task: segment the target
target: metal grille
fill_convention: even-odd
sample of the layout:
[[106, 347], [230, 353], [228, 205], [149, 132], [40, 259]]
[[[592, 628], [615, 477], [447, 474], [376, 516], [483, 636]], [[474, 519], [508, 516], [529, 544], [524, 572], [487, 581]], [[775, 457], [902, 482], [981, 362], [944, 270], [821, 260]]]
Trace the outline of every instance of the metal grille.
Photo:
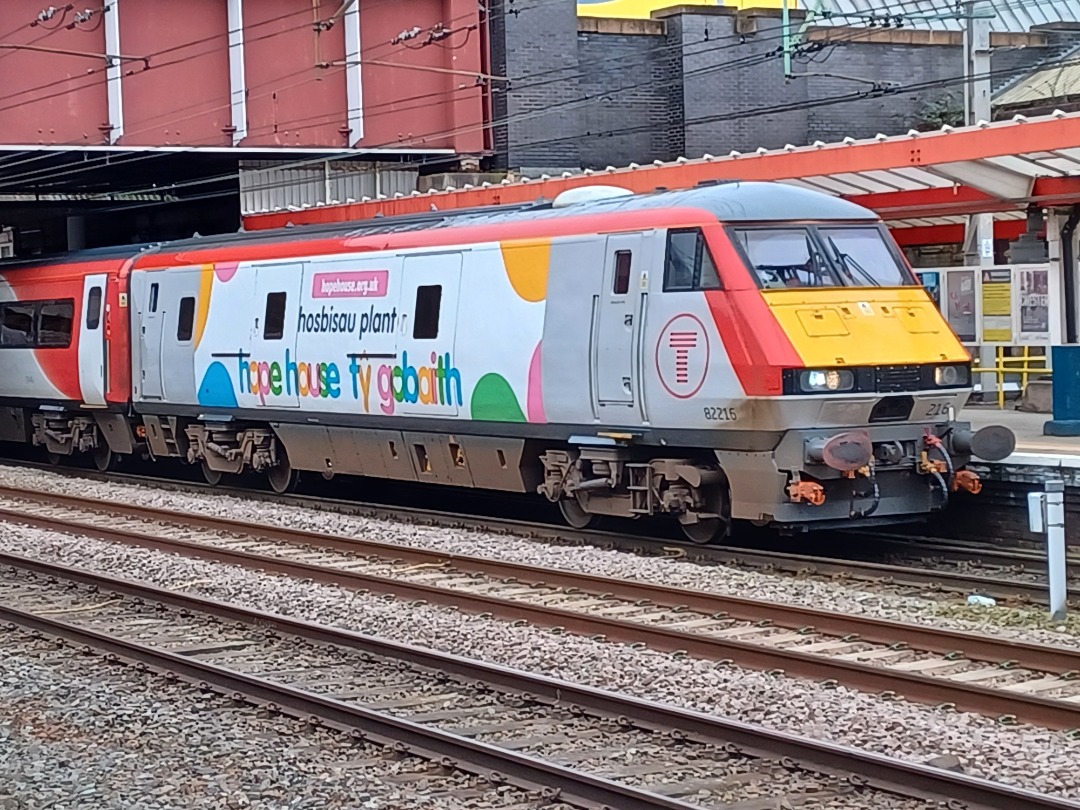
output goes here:
[[395, 193], [409, 194], [417, 189], [418, 170], [414, 168], [403, 168], [398, 164], [383, 164], [341, 161], [312, 162], [308, 165], [296, 165], [296, 161], [240, 161], [241, 210], [243, 215], [332, 204], [360, 201], [366, 197], [375, 198], [381, 195], [392, 198]]
[[877, 368], [876, 381], [876, 388], [878, 392], [901, 392], [918, 390], [921, 386], [921, 370], [919, 366], [906, 365], [904, 366], [885, 366]]

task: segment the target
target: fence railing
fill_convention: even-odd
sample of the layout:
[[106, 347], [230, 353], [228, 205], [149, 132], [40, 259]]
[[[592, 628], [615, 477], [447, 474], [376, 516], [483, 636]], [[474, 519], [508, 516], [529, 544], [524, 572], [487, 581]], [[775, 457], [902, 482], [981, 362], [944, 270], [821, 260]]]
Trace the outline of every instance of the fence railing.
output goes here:
[[1004, 353], [1011, 347], [995, 346], [995, 365], [987, 366], [979, 365], [979, 357], [976, 353], [972, 373], [982, 375], [993, 375], [998, 407], [1004, 409], [1006, 400], [1007, 377], [1019, 377], [1017, 389], [1022, 396], [1026, 390], [1031, 376], [1052, 376], [1052, 370], [1049, 363], [1049, 357], [1044, 347], [1025, 346], [1017, 347], [1021, 353], [1017, 355], [1008, 355]]

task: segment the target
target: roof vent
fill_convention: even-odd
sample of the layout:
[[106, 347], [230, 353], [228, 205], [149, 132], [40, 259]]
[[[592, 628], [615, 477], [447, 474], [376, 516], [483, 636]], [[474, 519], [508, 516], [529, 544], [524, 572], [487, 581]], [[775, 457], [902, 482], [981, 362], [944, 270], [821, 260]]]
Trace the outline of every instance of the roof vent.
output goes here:
[[562, 208], [578, 204], [600, 201], [624, 197], [633, 196], [633, 192], [619, 187], [599, 185], [590, 185], [571, 189], [561, 193], [555, 198], [552, 204], [552, 208]]

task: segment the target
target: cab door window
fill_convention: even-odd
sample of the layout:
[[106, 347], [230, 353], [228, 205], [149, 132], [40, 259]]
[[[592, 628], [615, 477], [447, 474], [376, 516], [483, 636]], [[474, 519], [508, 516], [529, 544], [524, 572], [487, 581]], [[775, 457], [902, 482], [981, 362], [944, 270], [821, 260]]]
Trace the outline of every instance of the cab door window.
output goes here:
[[97, 329], [100, 323], [102, 296], [102, 287], [96, 286], [90, 289], [87, 299], [86, 314], [86, 329], [91, 331]]
[[690, 229], [673, 229], [668, 232], [665, 261], [664, 292], [713, 290], [721, 288], [719, 273], [706, 244], [703, 232], [699, 227]]

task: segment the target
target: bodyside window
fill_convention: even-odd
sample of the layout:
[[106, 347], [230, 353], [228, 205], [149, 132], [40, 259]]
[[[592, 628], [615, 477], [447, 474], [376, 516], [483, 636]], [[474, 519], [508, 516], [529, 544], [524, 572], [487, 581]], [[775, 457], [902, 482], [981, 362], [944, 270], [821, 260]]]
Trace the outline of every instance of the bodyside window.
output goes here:
[[0, 306], [0, 345], [7, 347], [30, 347], [34, 345], [35, 304], [31, 302], [9, 302]]
[[267, 294], [264, 324], [264, 340], [275, 340], [282, 339], [284, 334], [285, 320], [286, 292], [275, 292]]
[[434, 339], [438, 337], [442, 288], [441, 284], [417, 287], [416, 306], [413, 327], [413, 339]]
[[53, 301], [43, 301], [38, 305], [37, 342], [38, 346], [65, 347], [71, 344], [74, 316], [74, 302], [70, 299]]

